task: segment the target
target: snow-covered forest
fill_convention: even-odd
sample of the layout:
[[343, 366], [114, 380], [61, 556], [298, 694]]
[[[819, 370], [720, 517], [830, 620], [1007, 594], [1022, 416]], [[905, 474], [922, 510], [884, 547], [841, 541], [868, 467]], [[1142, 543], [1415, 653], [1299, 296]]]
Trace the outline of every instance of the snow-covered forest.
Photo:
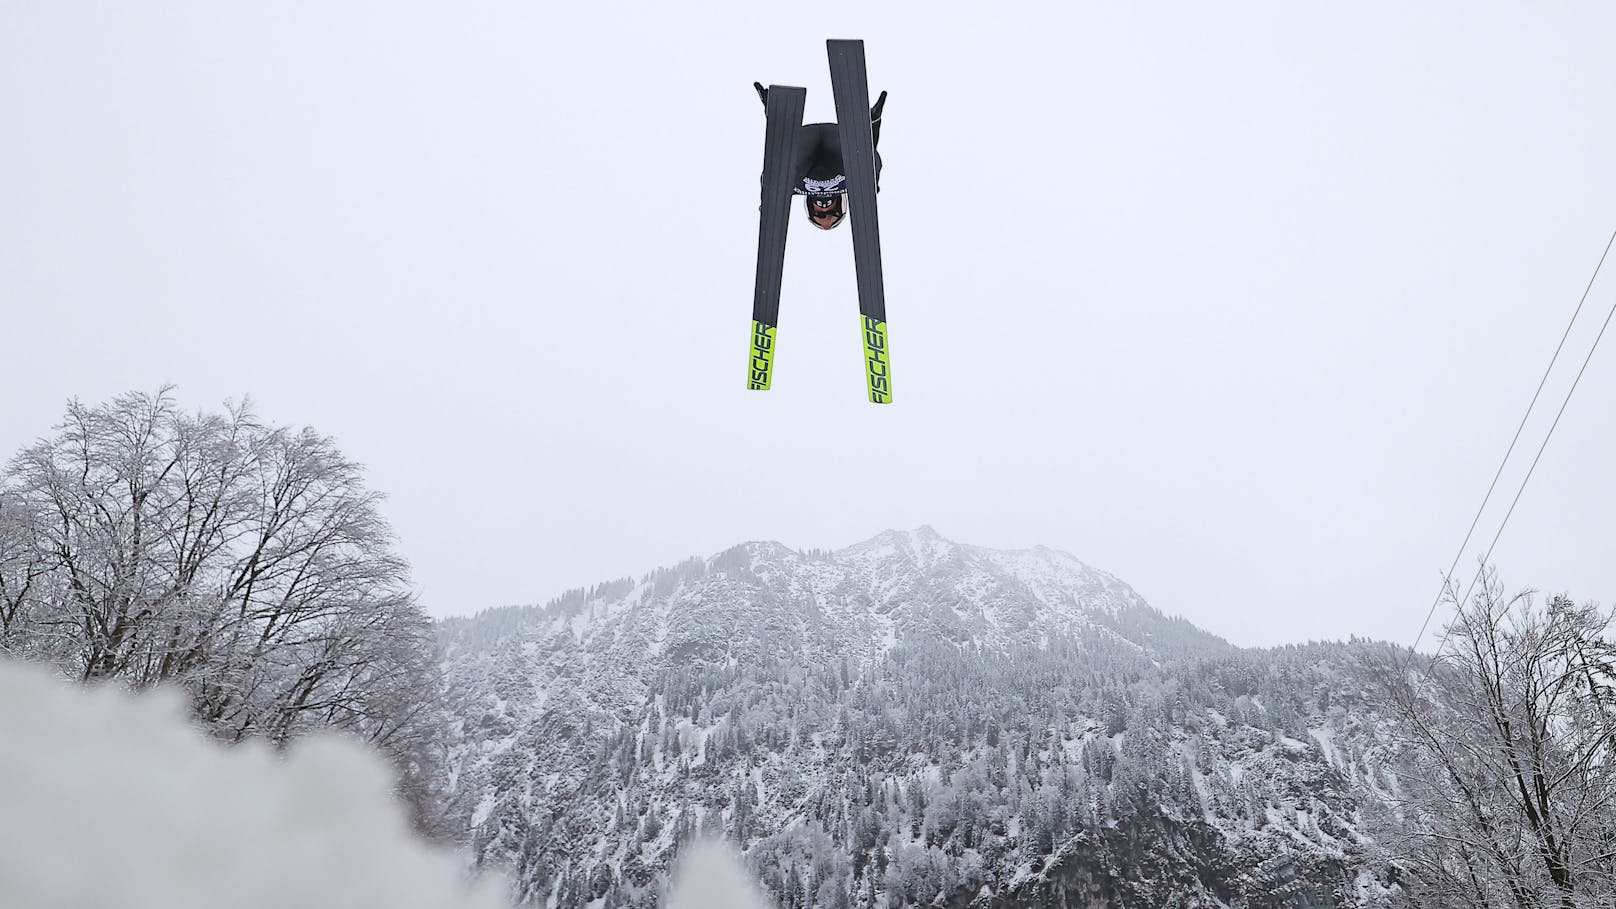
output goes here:
[[[6, 904], [298, 905], [490, 905], [499, 880], [517, 905], [586, 909], [680, 905], [668, 886], [681, 855], [700, 856], [722, 878], [725, 858], [700, 841], [726, 840], [780, 909], [895, 907], [1608, 907], [1616, 897], [1616, 658], [1607, 609], [1562, 595], [1511, 594], [1491, 572], [1444, 631], [1439, 658], [1364, 639], [1245, 650], [1151, 607], [1122, 580], [1055, 549], [995, 550], [954, 542], [923, 526], [827, 552], [756, 542], [529, 606], [428, 623], [363, 472], [317, 432], [265, 425], [245, 406], [191, 414], [164, 393], [71, 407], [58, 430], [10, 458], [0, 476], [0, 781], [0, 894]], [[495, 872], [473, 896], [460, 878], [473, 867]], [[100, 862], [107, 874], [58, 876], [50, 869]], [[422, 835], [461, 856], [423, 859]], [[172, 692], [153, 702], [129, 700], [117, 688]], [[420, 881], [383, 870], [423, 862]]]
[[959, 905], [1209, 905], [1288, 892], [1321, 905], [1383, 905], [1388, 894], [1388, 861], [1366, 830], [1366, 796], [1393, 786], [1360, 664], [1370, 645], [1322, 645], [1249, 653], [1152, 610], [1119, 581], [1052, 550], [1005, 554], [954, 544], [924, 530], [886, 535], [837, 553], [799, 554], [774, 545], [747, 545], [714, 558], [568, 597], [548, 608], [445, 623], [448, 688], [463, 740], [455, 750], [456, 787], [483, 856], [515, 863], [527, 896], [562, 905], [648, 905], [666, 857], [687, 834], [722, 833], [747, 846], [748, 858], [784, 906]]
[[1054, 550], [1000, 552], [953, 543], [922, 527], [825, 554], [760, 543], [564, 597], [544, 608], [499, 610], [441, 625], [449, 700], [458, 734], [451, 759], [457, 815], [473, 830], [478, 857], [512, 868], [524, 898], [560, 907], [653, 905], [667, 860], [690, 835], [724, 835], [745, 846], [748, 861], [783, 907], [944, 906], [1607, 906], [1612, 888], [1612, 668], [1606, 614], [1559, 596], [1542, 605], [1515, 599], [1511, 626], [1497, 581], [1487, 583], [1450, 632], [1450, 655], [1435, 663], [1368, 640], [1243, 650], [1152, 609], [1121, 581]]

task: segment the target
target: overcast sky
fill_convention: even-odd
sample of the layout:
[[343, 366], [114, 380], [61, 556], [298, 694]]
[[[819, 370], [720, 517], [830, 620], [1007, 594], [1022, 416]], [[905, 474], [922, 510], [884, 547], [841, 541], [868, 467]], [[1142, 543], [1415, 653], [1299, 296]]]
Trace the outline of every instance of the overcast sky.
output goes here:
[[[317, 427], [367, 466], [430, 612], [440, 616], [529, 601], [757, 538], [825, 548], [928, 522], [949, 539], [997, 547], [1054, 546], [1122, 577], [1155, 605], [1244, 645], [1366, 635], [1410, 642], [1616, 221], [1616, 6], [1608, 3], [840, 4], [0, 2], [0, 453], [50, 432], [68, 402], [175, 383], [188, 409], [251, 395], [266, 420]], [[750, 82], [806, 85], [809, 120], [834, 119], [823, 40], [864, 37], [872, 92], [887, 89], [881, 210], [896, 404], [866, 403], [849, 235], [792, 218], [773, 390], [744, 390], [764, 115]], [[1600, 349], [1494, 555], [1508, 583], [1616, 600], [1615, 349]], [[1610, 273], [1595, 288], [1520, 452], [1462, 565], [1483, 550], [1616, 292]]]

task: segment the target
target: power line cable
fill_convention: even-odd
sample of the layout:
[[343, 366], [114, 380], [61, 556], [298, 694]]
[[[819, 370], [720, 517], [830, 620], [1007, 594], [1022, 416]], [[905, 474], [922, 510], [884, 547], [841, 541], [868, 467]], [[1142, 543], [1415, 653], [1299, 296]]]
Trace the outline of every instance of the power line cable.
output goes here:
[[[1547, 445], [1559, 423], [1605, 332], [1616, 315], [1616, 299], [1611, 307], [1555, 417], [1499, 527], [1482, 558], [1476, 574], [1471, 580], [1464, 596], [1459, 601], [1460, 605], [1468, 601], [1469, 595], [1482, 575], [1492, 552], [1502, 534], [1539, 462]], [[1437, 651], [1438, 656], [1448, 637], [1445, 630]]]
[[[1553, 355], [1538, 384], [1505, 454], [1498, 467], [1486, 493], [1459, 548], [1456, 553], [1448, 571], [1444, 577], [1444, 584], [1428, 611], [1413, 644], [1410, 648], [1410, 659], [1419, 645], [1444, 594], [1449, 590], [1454, 572], [1471, 538], [1505, 468], [1532, 412], [1584, 305], [1613, 245], [1616, 244], [1616, 230], [1612, 234], [1565, 329]], [[1484, 565], [1509, 518], [1507, 513], [1482, 561]], [[1534, 469], [1553, 430], [1552, 425], [1531, 467]], [[1511, 515], [1525, 487], [1525, 479], [1509, 509]], [[1565, 409], [1565, 404], [1569, 402], [1570, 392], [1559, 410], [1562, 415]], [[1597, 337], [1589, 353], [1589, 360], [1598, 343]], [[1460, 602], [1468, 601], [1469, 590]], [[1588, 362], [1586, 358], [1582, 367], [1585, 371]], [[1579, 371], [1577, 378], [1579, 382], [1583, 372]], [[1446, 642], [1446, 632], [1444, 632], [1442, 645]], [[1616, 303], [1611, 311], [1616, 314]], [[1574, 382], [1571, 391], [1575, 391], [1576, 383]], [[1529, 470], [1526, 479], [1530, 479], [1531, 471]], [[1555, 426], [1559, 420], [1558, 414], [1555, 419]], [[1610, 319], [1607, 315], [1606, 324], [1608, 326]], [[1470, 583], [1473, 589], [1475, 579]], [[1438, 654], [1443, 646], [1439, 644]], [[1602, 338], [1604, 329], [1599, 333]]]

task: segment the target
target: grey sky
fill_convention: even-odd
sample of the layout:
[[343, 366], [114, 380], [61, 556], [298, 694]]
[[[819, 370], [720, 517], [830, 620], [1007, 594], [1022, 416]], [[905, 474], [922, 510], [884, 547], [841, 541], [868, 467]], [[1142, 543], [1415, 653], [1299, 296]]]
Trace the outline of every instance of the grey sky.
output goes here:
[[[317, 426], [368, 466], [430, 611], [440, 616], [524, 601], [759, 538], [826, 548], [925, 522], [954, 540], [993, 546], [1052, 545], [1121, 576], [1154, 604], [1242, 644], [1362, 634], [1410, 640], [1616, 219], [1615, 6], [1606, 3], [1100, 4], [991, 5], [398, 3], [0, 3], [0, 448], [8, 453], [49, 430], [71, 395], [94, 401], [172, 381], [189, 408], [250, 394], [268, 420]], [[864, 37], [872, 91], [888, 90], [881, 203], [896, 404], [865, 403], [849, 236], [792, 220], [773, 391], [743, 390], [763, 118], [751, 81], [807, 85], [809, 120], [833, 119], [824, 38]], [[1616, 349], [1600, 349], [1495, 555], [1507, 579], [1608, 602], [1616, 595], [1615, 484]], [[1522, 444], [1531, 455], [1616, 290], [1605, 276]], [[1464, 567], [1488, 540], [1530, 457], [1506, 475]]]

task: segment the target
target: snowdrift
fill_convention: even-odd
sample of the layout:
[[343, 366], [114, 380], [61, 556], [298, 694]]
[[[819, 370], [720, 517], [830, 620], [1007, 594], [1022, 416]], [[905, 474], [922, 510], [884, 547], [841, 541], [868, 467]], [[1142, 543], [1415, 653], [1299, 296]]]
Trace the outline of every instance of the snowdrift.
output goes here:
[[[55, 909], [74, 906], [118, 906], [127, 909], [282, 909], [291, 905], [311, 909], [508, 909], [504, 880], [490, 874], [468, 880], [462, 859], [419, 841], [389, 790], [390, 771], [382, 759], [361, 743], [338, 735], [311, 737], [279, 756], [261, 742], [226, 748], [190, 725], [182, 693], [163, 689], [135, 695], [111, 686], [85, 689], [44, 667], [0, 659], [0, 904], [10, 909]], [[700, 842], [685, 851], [667, 909], [765, 909], [768, 902], [726, 845]]]
[[176, 691], [154, 691], [135, 696], [113, 687], [80, 688], [43, 667], [0, 660], [0, 905], [15, 909], [110, 905], [136, 909], [282, 909], [286, 907], [506, 909], [503, 882], [493, 877], [468, 881], [460, 859], [417, 839], [389, 789], [390, 773], [382, 759], [358, 742], [335, 736], [311, 737], [280, 757], [259, 742], [225, 748], [188, 723], [183, 695]]

